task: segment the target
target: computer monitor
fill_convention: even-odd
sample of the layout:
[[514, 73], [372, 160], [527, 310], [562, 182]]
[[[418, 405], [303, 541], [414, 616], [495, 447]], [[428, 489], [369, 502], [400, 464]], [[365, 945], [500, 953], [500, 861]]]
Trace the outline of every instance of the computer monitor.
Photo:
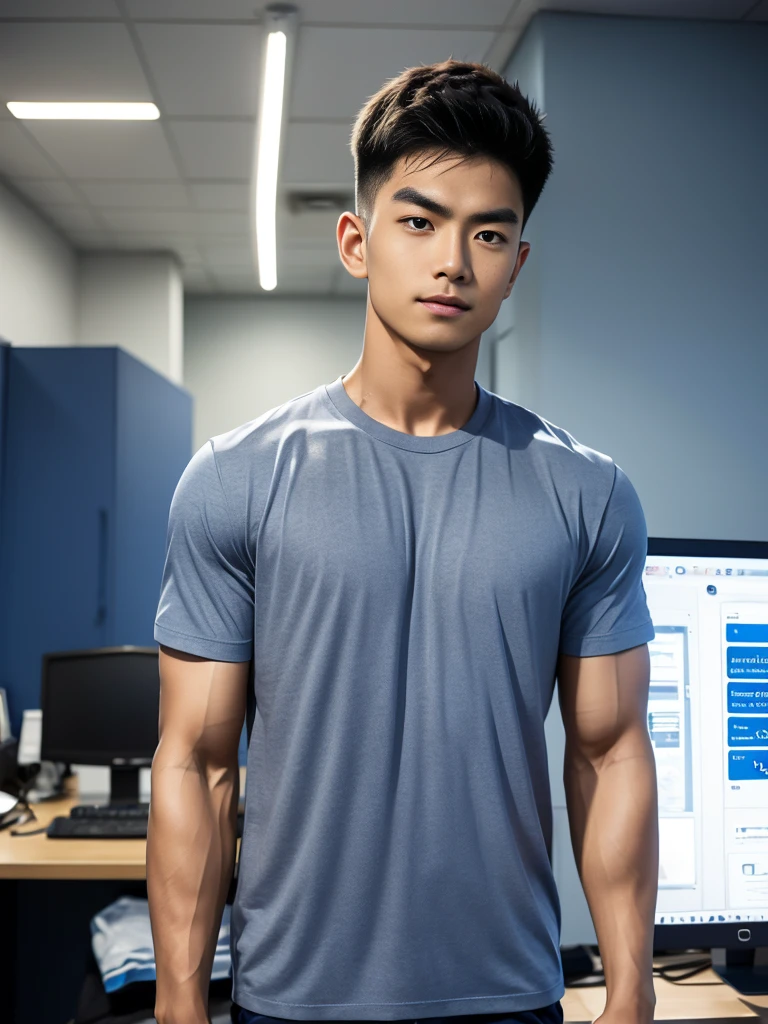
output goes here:
[[726, 965], [713, 965], [725, 980], [744, 993], [768, 993], [768, 967], [754, 966], [754, 948], [768, 944], [768, 542], [754, 542], [649, 538], [643, 582], [656, 635], [649, 645], [651, 671], [647, 722], [656, 758], [659, 807], [660, 859], [654, 945], [656, 949], [726, 948]]
[[112, 803], [139, 802], [139, 769], [151, 764], [158, 742], [159, 693], [160, 687], [158, 647], [120, 646], [46, 653], [42, 660], [41, 703], [42, 715], [41, 760], [110, 766]]

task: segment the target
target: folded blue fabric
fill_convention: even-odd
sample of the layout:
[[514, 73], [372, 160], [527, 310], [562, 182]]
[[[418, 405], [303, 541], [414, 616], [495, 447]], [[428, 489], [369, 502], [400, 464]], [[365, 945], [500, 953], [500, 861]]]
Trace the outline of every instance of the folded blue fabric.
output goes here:
[[[156, 979], [156, 967], [147, 899], [123, 896], [104, 908], [92, 918], [90, 924], [92, 948], [107, 994], [134, 982]], [[231, 906], [227, 904], [224, 908], [211, 974], [212, 981], [231, 976], [230, 929]]]

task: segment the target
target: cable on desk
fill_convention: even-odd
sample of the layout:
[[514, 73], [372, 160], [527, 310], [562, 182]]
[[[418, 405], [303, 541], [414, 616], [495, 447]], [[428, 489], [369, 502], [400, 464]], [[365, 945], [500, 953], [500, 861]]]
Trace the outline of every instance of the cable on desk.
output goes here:
[[[672, 984], [677, 984], [711, 967], [712, 962], [711, 954], [703, 954], [702, 956], [673, 963], [657, 965], [653, 966], [653, 976], [660, 978]], [[574, 981], [566, 982], [567, 988], [590, 987], [605, 985], [604, 971], [597, 947], [584, 947], [591, 955], [593, 962], [593, 972]], [[688, 983], [692, 986], [722, 985], [721, 981], [704, 981]]]
[[[654, 976], [661, 978], [671, 983], [676, 984], [711, 967], [712, 961], [711, 954], [691, 960], [655, 967], [653, 972]], [[722, 985], [722, 981], [712, 981], [708, 982], [696, 982], [691, 984], [695, 986]], [[681, 970], [685, 973], [673, 973]]]
[[37, 835], [46, 832], [48, 826], [30, 831], [26, 831], [22, 832], [17, 829], [10, 829], [10, 835], [19, 837]]

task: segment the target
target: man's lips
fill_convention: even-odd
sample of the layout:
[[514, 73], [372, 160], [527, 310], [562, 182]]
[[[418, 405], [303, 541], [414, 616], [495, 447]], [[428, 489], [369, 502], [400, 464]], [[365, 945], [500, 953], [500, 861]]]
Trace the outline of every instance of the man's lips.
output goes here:
[[432, 312], [439, 315], [451, 317], [455, 317], [467, 312], [468, 310], [462, 307], [448, 303], [444, 301], [440, 301], [429, 299], [420, 299], [419, 302]]

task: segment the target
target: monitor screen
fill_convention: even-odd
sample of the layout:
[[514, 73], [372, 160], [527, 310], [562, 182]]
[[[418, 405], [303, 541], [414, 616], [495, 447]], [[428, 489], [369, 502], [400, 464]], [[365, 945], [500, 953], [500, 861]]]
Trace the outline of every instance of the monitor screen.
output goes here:
[[110, 765], [116, 757], [150, 763], [157, 747], [160, 679], [158, 649], [127, 647], [46, 654], [43, 658], [43, 675], [41, 691], [42, 721], [41, 756], [45, 760], [74, 763]]
[[656, 634], [649, 646], [651, 666], [648, 723], [657, 765], [660, 849], [659, 883], [655, 923], [664, 926], [768, 921], [768, 542], [649, 541], [643, 582]]

